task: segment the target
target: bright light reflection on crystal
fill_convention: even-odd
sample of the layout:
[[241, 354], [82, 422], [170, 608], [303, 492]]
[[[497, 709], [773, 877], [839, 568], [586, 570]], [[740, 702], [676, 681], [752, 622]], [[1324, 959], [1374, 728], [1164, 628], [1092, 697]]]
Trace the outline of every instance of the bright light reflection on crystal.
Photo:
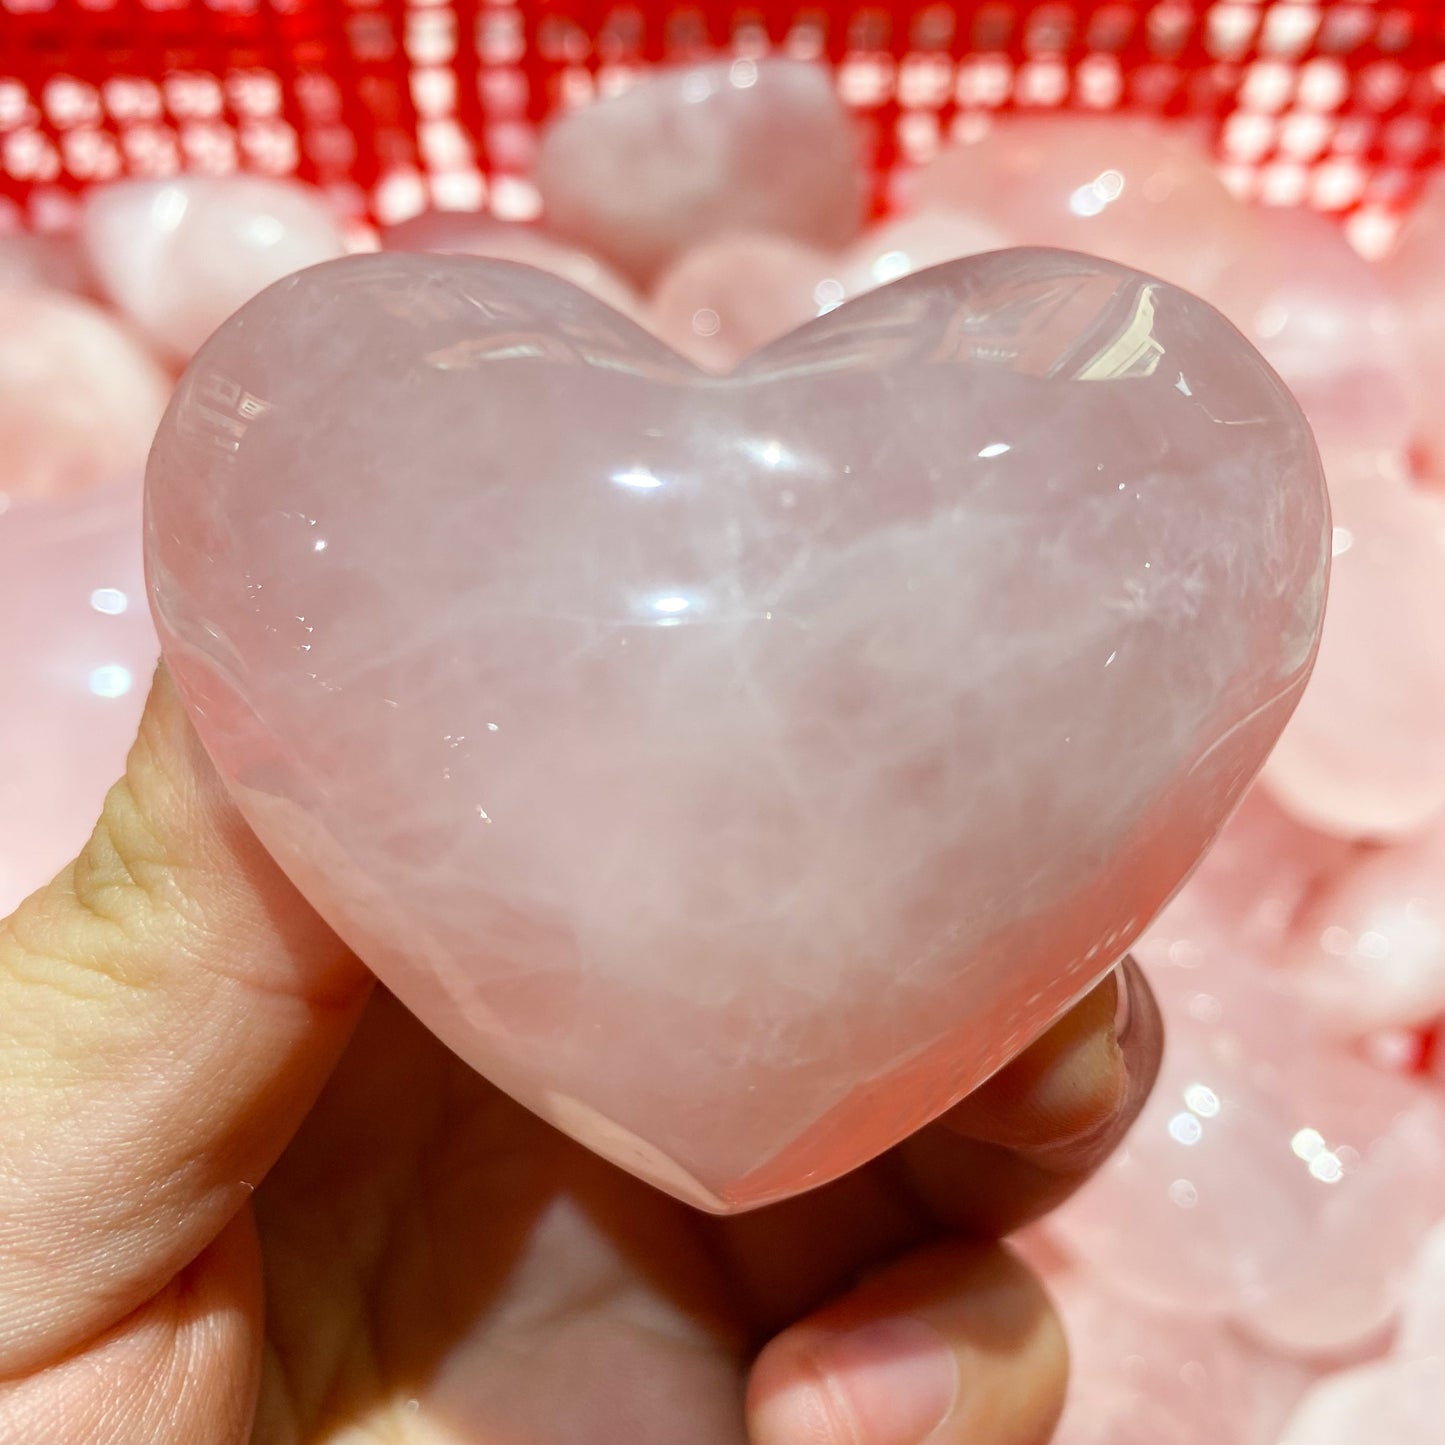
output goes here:
[[286, 227], [278, 217], [266, 215], [255, 215], [243, 228], [242, 235], [245, 242], [250, 245], [268, 247], [277, 245], [286, 237]]
[[1361, 957], [1381, 961], [1390, 955], [1390, 940], [1386, 935], [1374, 930], [1370, 930], [1361, 934], [1356, 947]]
[[1325, 1149], [1325, 1142], [1322, 1135], [1317, 1130], [1307, 1127], [1297, 1132], [1291, 1141], [1291, 1150], [1301, 1159], [1309, 1163]]
[[1219, 1099], [1213, 1090], [1202, 1084], [1193, 1084], [1185, 1092], [1185, 1101], [1189, 1109], [1201, 1118], [1212, 1118], [1218, 1115], [1221, 1107]]
[[899, 250], [884, 252], [875, 260], [871, 268], [873, 277], [883, 285], [908, 274], [913, 268], [910, 258], [906, 252]]
[[1093, 180], [1077, 188], [1069, 198], [1069, 209], [1074, 215], [1087, 218], [1101, 214], [1108, 205], [1124, 192], [1124, 179], [1122, 174], [1114, 170], [1106, 170]]
[[758, 77], [758, 66], [756, 62], [750, 59], [743, 58], [733, 62], [729, 71], [729, 81], [737, 89], [749, 89], [757, 83]]
[[1184, 1179], [1177, 1179], [1172, 1182], [1167, 1191], [1169, 1199], [1178, 1207], [1182, 1209], [1192, 1209], [1199, 1203], [1198, 1189], [1191, 1181]]
[[845, 298], [845, 289], [841, 281], [834, 278], [825, 278], [817, 283], [813, 293], [813, 299], [819, 309], [819, 314], [823, 314], [836, 308]]
[[639, 490], [654, 489], [662, 485], [661, 480], [645, 469], [636, 468], [612, 474], [611, 480], [618, 485]]
[[652, 605], [655, 611], [666, 614], [680, 613], [687, 610], [690, 605], [688, 599], [678, 596], [668, 596], [655, 600]]
[[1012, 449], [1009, 444], [1002, 442], [994, 442], [983, 447], [977, 454], [980, 459], [991, 459], [1007, 453]]
[[126, 667], [115, 664], [99, 666], [91, 672], [88, 682], [89, 691], [96, 696], [109, 699], [123, 696], [130, 691], [132, 684], [132, 675]]
[[110, 587], [97, 588], [90, 594], [89, 603], [92, 609], [102, 614], [112, 616], [124, 614], [129, 606], [127, 594], [121, 589]]
[[1192, 1146], [1198, 1143], [1203, 1135], [1203, 1127], [1198, 1117], [1194, 1113], [1182, 1112], [1170, 1119], [1167, 1127], [1169, 1136], [1182, 1145]]

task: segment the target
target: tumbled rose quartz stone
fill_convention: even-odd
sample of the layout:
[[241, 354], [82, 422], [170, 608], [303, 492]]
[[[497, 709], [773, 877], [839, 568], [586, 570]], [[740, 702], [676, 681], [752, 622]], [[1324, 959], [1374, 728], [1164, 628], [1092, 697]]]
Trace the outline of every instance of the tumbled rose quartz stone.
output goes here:
[[1078, 1268], [1049, 1275], [1045, 1281], [1069, 1339], [1070, 1364], [1068, 1404], [1050, 1445], [1263, 1445], [1274, 1440], [1280, 1425], [1311, 1381], [1311, 1373], [1296, 1362], [1276, 1357], [1218, 1321], [1184, 1313], [1156, 1310], [1110, 1293], [1107, 1281]]
[[1227, 1319], [1274, 1350], [1322, 1360], [1379, 1343], [1395, 1318], [1418, 1242], [1445, 1208], [1445, 1110], [1435, 1092], [1413, 1080], [1375, 1069], [1318, 1033], [1277, 970], [1216, 915], [1202, 869], [1134, 949], [1161, 1004], [1168, 1046], [1154, 1093], [1122, 1147], [1049, 1224], [1053, 1236], [1118, 1290], [1148, 1306]]
[[1409, 443], [1416, 414], [1402, 316], [1377, 271], [1352, 248], [1339, 226], [1306, 209], [1265, 208], [1259, 214], [1263, 245], [1242, 263], [1255, 264], [1261, 300], [1245, 314], [1232, 316], [1294, 391], [1326, 456], [1339, 452], [1399, 451]]
[[1413, 484], [1398, 469], [1364, 460], [1361, 465], [1332, 467], [1330, 482], [1335, 524], [1331, 597], [1318, 664], [1300, 707], [1265, 769], [1263, 780], [1278, 801], [1308, 825], [1354, 838], [1408, 838], [1445, 813], [1445, 629], [1445, 500]]
[[709, 378], [585, 293], [528, 268], [464, 258], [379, 255], [309, 270], [264, 294], [210, 342], [185, 376], [151, 458], [147, 531], [153, 602], [177, 684], [249, 821], [311, 900], [441, 1038], [507, 1091], [607, 1157], [712, 1211], [740, 1210], [825, 1182], [906, 1136], [992, 1073], [1110, 968], [1206, 846], [1263, 758], [1305, 683], [1321, 615], [1329, 534], [1322, 478], [1301, 414], [1273, 375], [1220, 316], [1170, 287], [1084, 256], [1017, 250], [932, 269], [847, 304], [752, 357], [730, 378]]
[[629, 284], [590, 253], [552, 238], [533, 225], [502, 221], [477, 213], [427, 212], [382, 231], [382, 246], [387, 250], [471, 255], [531, 265], [569, 281], [630, 316], [639, 310], [642, 302]]
[[1292, 937], [1283, 957], [1292, 987], [1330, 1031], [1359, 1036], [1375, 1030], [1427, 1025], [1445, 1013], [1445, 823], [1439, 823], [1422, 838], [1390, 847], [1369, 849], [1323, 884], [1293, 922]]
[[4, 706], [0, 708], [0, 918], [74, 856], [92, 829], [107, 789], [120, 777], [159, 650], [146, 602], [141, 555], [141, 491], [138, 474], [126, 482], [58, 500], [0, 505], [0, 677], [4, 678]]
[[1439, 404], [1445, 378], [1445, 177], [1437, 175], [1431, 180], [1403, 226], [1393, 250], [1380, 265], [1381, 274], [1402, 315], [1411, 363], [1411, 380], [1417, 408], [1417, 441], [1435, 472], [1445, 466], [1445, 412]]
[[982, 214], [1015, 245], [1061, 246], [1100, 255], [1161, 277], [1204, 297], [1234, 316], [1258, 293], [1243, 263], [1259, 244], [1256, 218], [1219, 181], [1203, 152], [1185, 137], [1139, 117], [1070, 116], [1009, 117], [977, 140], [948, 146], [912, 179], [908, 202], [917, 211], [957, 209]]
[[1440, 1438], [1441, 1423], [1445, 1418], [1445, 1357], [1438, 1354], [1406, 1359], [1389, 1359], [1338, 1372], [1312, 1386], [1278, 1438], [1278, 1445], [1385, 1445], [1431, 1445]]
[[38, 287], [82, 293], [90, 291], [90, 278], [77, 241], [69, 235], [2, 234], [0, 238], [0, 290]]
[[1400, 1327], [1394, 1342], [1396, 1352], [1405, 1355], [1424, 1355], [1445, 1353], [1445, 1216], [1426, 1236], [1414, 1259], [1401, 1311]]
[[647, 324], [658, 336], [700, 366], [718, 372], [727, 371], [752, 352], [847, 299], [927, 267], [1002, 247], [1002, 239], [982, 222], [963, 216], [936, 214], [890, 222], [868, 229], [851, 248], [832, 254], [786, 237], [766, 234], [733, 234], [696, 246], [670, 265], [655, 282]]
[[294, 271], [344, 254], [345, 246], [337, 221], [323, 195], [297, 183], [250, 176], [206, 177], [193, 176], [163, 180], [129, 180], [95, 188], [86, 195], [81, 235], [90, 262], [107, 297], [144, 332], [174, 357], [188, 358], [221, 322], [265, 287]]
[[932, 266], [1012, 245], [1004, 233], [983, 218], [959, 212], [934, 212], [896, 219], [872, 227], [841, 255], [838, 276], [845, 296], [852, 297]]
[[865, 181], [851, 119], [836, 96], [828, 70], [794, 60], [737, 60], [655, 69], [628, 90], [554, 119], [542, 139], [535, 171], [548, 230], [607, 259], [636, 282], [649, 281], [667, 262], [698, 243], [729, 231], [776, 233], [832, 250], [856, 235], [864, 215]]
[[664, 341], [703, 368], [726, 373], [754, 351], [841, 303], [844, 293], [833, 257], [817, 248], [779, 235], [728, 235], [689, 250], [662, 273], [653, 289], [647, 324]]
[[171, 389], [168, 376], [143, 345], [99, 306], [54, 289], [0, 289], [0, 510], [9, 500], [67, 495], [140, 472]]

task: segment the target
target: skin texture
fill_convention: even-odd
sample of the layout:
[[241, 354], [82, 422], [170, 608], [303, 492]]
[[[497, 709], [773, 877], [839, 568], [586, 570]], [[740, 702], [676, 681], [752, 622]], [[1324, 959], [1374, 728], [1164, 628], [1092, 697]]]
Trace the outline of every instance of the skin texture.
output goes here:
[[[994, 1236], [1056, 1203], [1107, 1153], [1145, 1097], [1159, 1061], [1158, 1017], [1141, 982], [1129, 988], [1129, 1024], [1119, 1044], [1112, 976], [1026, 1054], [950, 1114], [883, 1159], [814, 1194], [731, 1220], [707, 1218], [617, 1171], [541, 1123], [459, 1063], [390, 999], [293, 891], [232, 810], [162, 673], [127, 768], [82, 856], [0, 926], [0, 1438], [74, 1445], [669, 1445], [1040, 1445], [1062, 1404], [1066, 1346], [1039, 1287]], [[941, 1338], [952, 1355], [953, 1404], [905, 1387], [916, 1343]]]

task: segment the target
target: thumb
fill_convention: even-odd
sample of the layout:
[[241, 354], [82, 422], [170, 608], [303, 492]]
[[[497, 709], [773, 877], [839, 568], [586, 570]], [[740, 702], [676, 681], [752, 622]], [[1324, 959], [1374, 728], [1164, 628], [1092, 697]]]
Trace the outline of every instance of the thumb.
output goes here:
[[342, 1049], [366, 995], [371, 977], [304, 902], [258, 844], [228, 800], [162, 669], [155, 683], [125, 775], [105, 801], [103, 816], [78, 860], [0, 925], [0, 1379], [54, 1363], [107, 1331], [152, 1299], [221, 1235], [298, 1125]]
[[749, 1431], [754, 1445], [979, 1445], [980, 1441], [1040, 1445], [1049, 1438], [1062, 1408], [1067, 1375], [1067, 1352], [1063, 1332], [1039, 1283], [1003, 1246], [955, 1242], [920, 1251], [866, 1279], [849, 1294], [784, 1332], [764, 1349], [753, 1368], [748, 1393]]

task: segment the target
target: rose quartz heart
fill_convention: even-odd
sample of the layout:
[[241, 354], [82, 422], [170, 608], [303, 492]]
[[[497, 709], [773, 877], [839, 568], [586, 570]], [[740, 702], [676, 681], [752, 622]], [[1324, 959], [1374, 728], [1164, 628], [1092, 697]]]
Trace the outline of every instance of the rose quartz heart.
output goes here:
[[642, 307], [641, 300], [628, 284], [590, 253], [551, 238], [534, 225], [504, 221], [472, 212], [427, 212], [382, 231], [382, 248], [391, 251], [416, 251], [468, 255], [517, 262], [550, 272], [595, 295], [620, 312], [635, 317]]
[[708, 377], [590, 296], [530, 269], [465, 258], [378, 255], [337, 262], [280, 282], [229, 322], [192, 364], [156, 442], [149, 479], [148, 559], [162, 640], [201, 733], [257, 832], [317, 907], [442, 1038], [514, 1096], [600, 1152], [702, 1207], [735, 1211], [827, 1181], [903, 1138], [987, 1077], [1104, 973], [1185, 875], [1257, 769], [1306, 681], [1320, 621], [1330, 533], [1321, 474], [1302, 415], [1277, 378], [1214, 311], [1164, 284], [1080, 255], [1020, 250], [923, 271], [819, 318], [722, 377]]

